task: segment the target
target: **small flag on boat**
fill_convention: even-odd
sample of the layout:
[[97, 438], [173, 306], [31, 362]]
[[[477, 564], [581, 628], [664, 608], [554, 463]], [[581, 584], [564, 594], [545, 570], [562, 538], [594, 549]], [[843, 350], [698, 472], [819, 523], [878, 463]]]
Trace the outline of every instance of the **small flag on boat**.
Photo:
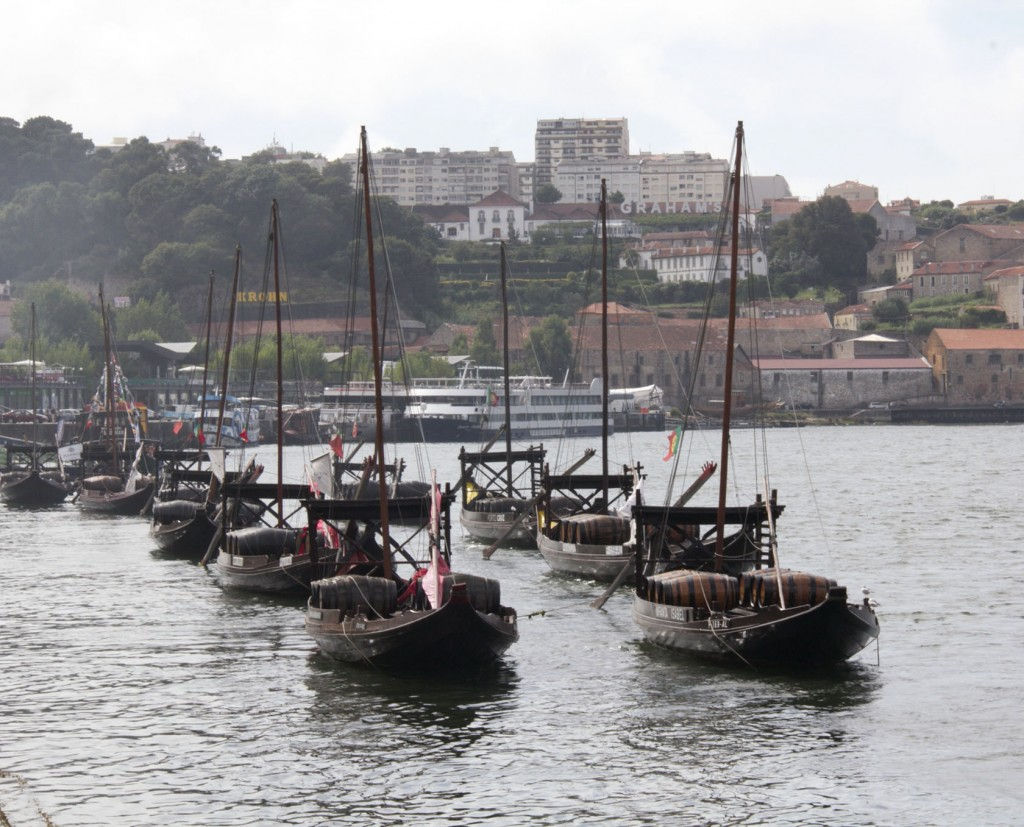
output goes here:
[[174, 423], [172, 428], [172, 432], [175, 436], [180, 432], [183, 426], [183, 421], [179, 420]]
[[244, 443], [248, 443], [249, 440], [247, 432], [247, 429], [243, 429], [239, 434], [239, 439]]
[[343, 458], [342, 439], [340, 435], [336, 433], [331, 438], [328, 444], [335, 456], [339, 458]]
[[352, 438], [354, 439], [358, 437], [359, 430], [358, 425], [358, 420], [353, 420], [352, 431]]
[[497, 406], [499, 402], [499, 397], [492, 389], [488, 388], [488, 402], [490, 406]]
[[663, 461], [668, 461], [676, 454], [682, 435], [682, 430], [681, 426], [677, 426], [677, 428], [671, 433], [667, 435], [668, 443], [668, 447], [666, 455], [663, 457]]

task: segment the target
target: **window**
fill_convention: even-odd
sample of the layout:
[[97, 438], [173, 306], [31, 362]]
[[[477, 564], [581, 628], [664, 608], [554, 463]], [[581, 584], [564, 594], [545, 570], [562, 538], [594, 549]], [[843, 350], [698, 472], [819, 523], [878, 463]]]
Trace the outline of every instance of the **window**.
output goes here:
[[495, 222], [499, 222], [500, 220], [500, 211], [496, 209], [494, 209], [492, 215], [492, 221]]
[[889, 371], [882, 371], [882, 382], [886, 384], [889, 380]]
[[965, 357], [965, 364], [969, 365], [973, 364], [973, 354], [966, 354]]
[[990, 353], [988, 356], [988, 365], [1002, 365], [1002, 357], [1000, 353]]
[[847, 381], [852, 382], [853, 380], [853, 371], [851, 370], [852, 371], [847, 371]]
[[781, 381], [781, 373], [777, 372], [773, 374], [773, 385], [778, 386]]
[[477, 219], [479, 222], [483, 222], [486, 220], [485, 217], [485, 211], [483, 210], [479, 210], [478, 213]]
[[959, 252], [966, 252], [966, 243], [965, 238], [961, 236], [959, 239]]
[[501, 239], [501, 232], [500, 228], [492, 228], [492, 239]]

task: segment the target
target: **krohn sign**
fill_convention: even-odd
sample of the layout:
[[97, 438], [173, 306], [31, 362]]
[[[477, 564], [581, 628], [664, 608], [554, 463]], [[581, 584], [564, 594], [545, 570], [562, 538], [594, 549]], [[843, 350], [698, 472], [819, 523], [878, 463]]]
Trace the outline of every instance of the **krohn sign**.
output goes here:
[[288, 291], [281, 291], [279, 294], [273, 291], [268, 292], [238, 291], [235, 299], [239, 303], [253, 303], [274, 302], [278, 300], [278, 295], [281, 302], [288, 302]]
[[694, 202], [625, 202], [620, 205], [620, 211], [624, 214], [650, 215], [659, 214], [695, 214], [718, 213], [722, 211], [722, 204], [718, 202]]

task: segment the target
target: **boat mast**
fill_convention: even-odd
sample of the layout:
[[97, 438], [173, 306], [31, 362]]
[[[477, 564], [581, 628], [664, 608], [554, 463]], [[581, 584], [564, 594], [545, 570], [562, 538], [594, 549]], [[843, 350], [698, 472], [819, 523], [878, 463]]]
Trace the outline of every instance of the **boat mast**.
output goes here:
[[102, 284], [100, 284], [99, 295], [101, 307], [101, 317], [104, 335], [105, 373], [105, 410], [107, 422], [107, 433], [110, 444], [112, 461], [115, 469], [119, 469], [120, 459], [114, 427], [113, 380], [109, 323]]
[[608, 442], [608, 405], [609, 387], [608, 364], [608, 313], [607, 268], [608, 247], [607, 240], [607, 210], [606, 181], [602, 178], [601, 185], [600, 212], [601, 224], [602, 252], [602, 333], [601, 338], [602, 360], [602, 487], [603, 499], [606, 509], [609, 499]]
[[[214, 447], [220, 447], [222, 440], [222, 429], [224, 420], [233, 334], [233, 328], [235, 315], [240, 268], [241, 254], [241, 247], [236, 245], [234, 270], [229, 305], [229, 312], [225, 342], [224, 360], [222, 368], [221, 391], [219, 401]], [[202, 427], [202, 422], [200, 422], [200, 434]]]
[[741, 120], [736, 127], [736, 145], [735, 168], [732, 178], [732, 199], [729, 301], [727, 344], [725, 368], [720, 465], [720, 480], [716, 527], [716, 537], [714, 559], [714, 568], [716, 572], [722, 571], [724, 558], [724, 530], [727, 487], [728, 455], [729, 445], [735, 341], [735, 329], [737, 296], [739, 229], [739, 217], [743, 138], [743, 124]]
[[276, 342], [277, 396], [276, 401], [277, 423], [277, 517], [278, 527], [283, 526], [283, 407], [282, 403], [283, 393], [282, 364], [282, 330], [280, 300], [279, 256], [279, 222], [277, 202], [275, 198], [272, 202], [272, 213], [271, 230], [273, 245], [273, 265], [275, 300]]
[[38, 420], [36, 408], [37, 404], [36, 371], [36, 310], [35, 303], [31, 302], [31, 311], [30, 346], [31, 372], [31, 408], [33, 420], [33, 443], [31, 471], [37, 470], [38, 460]]
[[[209, 357], [211, 334], [212, 312], [214, 281], [214, 275], [212, 270], [209, 277], [209, 284], [207, 308], [206, 334], [202, 388], [200, 404], [200, 415], [199, 426], [201, 433], [205, 419]], [[197, 462], [197, 468], [201, 468], [201, 444], [200, 453]]]
[[507, 274], [506, 251], [505, 242], [500, 243], [500, 269], [501, 297], [503, 313], [503, 352], [504, 386], [505, 432], [506, 456], [506, 480], [507, 496], [512, 497], [514, 493], [513, 486], [511, 454], [512, 449], [510, 387], [508, 310], [507, 295]]
[[382, 374], [381, 351], [378, 324], [372, 220], [369, 181], [369, 160], [365, 125], [361, 130], [361, 166], [367, 246], [367, 259], [369, 279], [370, 320], [375, 389], [375, 413], [376, 417], [375, 448], [377, 466], [380, 513], [380, 526], [383, 545], [382, 563], [385, 577], [390, 578], [392, 573], [388, 515], [388, 494], [385, 478], [383, 436]]

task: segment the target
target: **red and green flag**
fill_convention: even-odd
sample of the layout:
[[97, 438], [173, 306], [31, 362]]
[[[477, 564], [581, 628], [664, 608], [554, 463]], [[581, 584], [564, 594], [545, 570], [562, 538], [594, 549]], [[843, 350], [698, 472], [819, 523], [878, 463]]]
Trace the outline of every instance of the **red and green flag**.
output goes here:
[[681, 426], [677, 426], [673, 432], [667, 435], [668, 443], [668, 447], [666, 455], [663, 457], [663, 461], [668, 461], [677, 453], [682, 436], [682, 430]]

